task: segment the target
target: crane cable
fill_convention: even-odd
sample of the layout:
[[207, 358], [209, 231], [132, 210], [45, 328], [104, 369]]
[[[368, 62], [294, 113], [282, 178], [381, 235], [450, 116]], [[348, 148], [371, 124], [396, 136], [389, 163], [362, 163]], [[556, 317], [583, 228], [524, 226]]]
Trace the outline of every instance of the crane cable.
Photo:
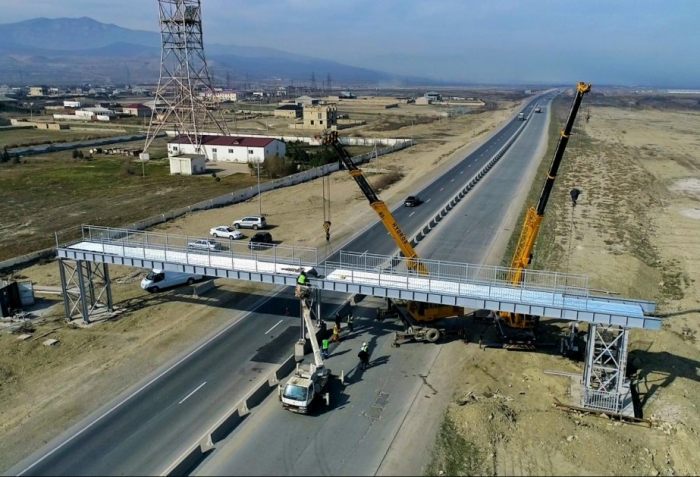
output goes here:
[[323, 212], [323, 226], [325, 233], [327, 247], [331, 246], [330, 245], [330, 238], [331, 216], [330, 179], [330, 174], [326, 175], [327, 176], [322, 176], [323, 198], [322, 202]]

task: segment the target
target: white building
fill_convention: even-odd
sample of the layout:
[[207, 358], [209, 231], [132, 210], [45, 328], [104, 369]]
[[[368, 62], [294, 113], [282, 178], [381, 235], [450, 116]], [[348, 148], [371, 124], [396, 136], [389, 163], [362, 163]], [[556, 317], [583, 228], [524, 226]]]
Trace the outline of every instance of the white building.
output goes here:
[[46, 95], [46, 89], [43, 87], [39, 86], [37, 87], [30, 87], [29, 90], [28, 96], [31, 97], [42, 97]]
[[87, 120], [91, 120], [108, 121], [115, 117], [115, 113], [111, 110], [106, 108], [100, 107], [94, 107], [92, 108], [84, 108], [76, 111], [75, 114], [76, 118]]
[[[206, 157], [213, 161], [222, 161], [242, 163], [255, 162], [263, 162], [267, 159], [275, 156], [284, 157], [286, 153], [286, 144], [278, 139], [270, 138], [237, 137], [227, 136], [203, 136], [202, 140], [203, 152]], [[197, 152], [186, 136], [180, 136], [168, 142], [168, 156], [171, 157], [184, 154], [196, 154]]]
[[217, 100], [222, 102], [227, 101], [231, 101], [233, 102], [242, 100], [245, 96], [245, 92], [234, 90], [223, 90], [219, 91], [215, 91], [214, 96]]
[[123, 107], [123, 112], [129, 115], [139, 117], [150, 117], [152, 113], [151, 109], [143, 104], [138, 103], [134, 103]]
[[425, 93], [424, 97], [433, 102], [442, 100], [442, 95], [439, 93], [434, 91], [430, 91], [430, 92]]
[[82, 105], [80, 101], [68, 100], [64, 100], [63, 103], [64, 108], [72, 108], [77, 109], [82, 107]]
[[203, 155], [189, 154], [184, 154], [180, 155], [169, 157], [170, 167], [170, 174], [189, 175], [194, 175], [204, 173], [206, 172], [206, 160]]
[[295, 103], [298, 105], [303, 106], [314, 106], [319, 104], [319, 99], [310, 97], [310, 96], [305, 95], [299, 97], [295, 99]]

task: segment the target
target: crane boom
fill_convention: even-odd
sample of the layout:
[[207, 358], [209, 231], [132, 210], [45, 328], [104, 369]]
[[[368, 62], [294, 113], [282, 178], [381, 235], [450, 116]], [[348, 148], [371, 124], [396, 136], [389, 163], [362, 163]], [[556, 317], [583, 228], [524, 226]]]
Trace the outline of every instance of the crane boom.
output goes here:
[[[534, 248], [544, 216], [547, 204], [553, 188], [554, 182], [566, 148], [583, 96], [590, 91], [592, 85], [581, 82], [577, 84], [575, 97], [564, 128], [560, 133], [560, 137], [547, 173], [545, 182], [536, 206], [528, 209], [522, 229], [511, 264], [511, 270], [509, 274], [509, 281], [516, 286], [521, 284], [525, 270], [531, 262]], [[537, 327], [538, 317], [512, 312], [500, 312], [497, 323], [504, 339], [513, 343], [532, 345], [536, 340], [533, 330]], [[512, 338], [507, 337], [509, 330], [518, 332], [512, 334]]]
[[551, 163], [536, 207], [529, 207], [511, 264], [511, 283], [518, 285], [522, 279], [524, 271], [531, 262], [533, 249], [536, 242], [547, 204], [553, 188], [554, 182], [566, 148], [583, 96], [590, 91], [592, 85], [581, 82], [577, 84], [577, 90], [564, 130], [560, 132], [560, 137]]
[[324, 137], [324, 144], [331, 145], [340, 157], [340, 161], [354, 179], [387, 230], [399, 247], [401, 251], [406, 258], [408, 267], [422, 275], [427, 275], [429, 270], [421, 263], [415, 250], [386, 205], [378, 196], [361, 170], [354, 163], [350, 154], [339, 141], [338, 135], [337, 131], [333, 131]]

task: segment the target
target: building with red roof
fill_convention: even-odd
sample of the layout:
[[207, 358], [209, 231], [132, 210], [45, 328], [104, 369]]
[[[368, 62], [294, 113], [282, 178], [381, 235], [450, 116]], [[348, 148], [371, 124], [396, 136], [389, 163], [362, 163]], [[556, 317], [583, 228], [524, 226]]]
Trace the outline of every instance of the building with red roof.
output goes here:
[[123, 113], [133, 116], [140, 117], [151, 117], [151, 108], [139, 103], [135, 103], [123, 107], [122, 109]]
[[175, 156], [185, 154], [204, 154], [209, 160], [245, 163], [252, 162], [263, 162], [267, 159], [275, 156], [284, 157], [286, 153], [286, 144], [282, 141], [274, 138], [231, 136], [203, 135], [201, 141], [203, 150], [197, 152], [187, 136], [179, 136], [168, 142], [168, 156]]

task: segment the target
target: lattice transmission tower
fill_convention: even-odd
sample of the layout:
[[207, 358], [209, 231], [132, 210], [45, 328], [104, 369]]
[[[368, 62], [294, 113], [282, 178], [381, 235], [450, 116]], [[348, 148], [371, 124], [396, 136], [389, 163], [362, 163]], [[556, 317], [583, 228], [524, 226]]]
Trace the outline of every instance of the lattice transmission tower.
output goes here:
[[158, 0], [160, 16], [159, 22], [162, 42], [160, 76], [155, 98], [155, 104], [148, 131], [144, 151], [147, 151], [155, 137], [162, 131], [173, 130], [179, 135], [187, 137], [200, 153], [204, 153], [201, 147], [202, 134], [206, 132], [230, 135], [224, 119], [218, 116], [218, 108], [205, 58], [202, 27], [201, 0]]

